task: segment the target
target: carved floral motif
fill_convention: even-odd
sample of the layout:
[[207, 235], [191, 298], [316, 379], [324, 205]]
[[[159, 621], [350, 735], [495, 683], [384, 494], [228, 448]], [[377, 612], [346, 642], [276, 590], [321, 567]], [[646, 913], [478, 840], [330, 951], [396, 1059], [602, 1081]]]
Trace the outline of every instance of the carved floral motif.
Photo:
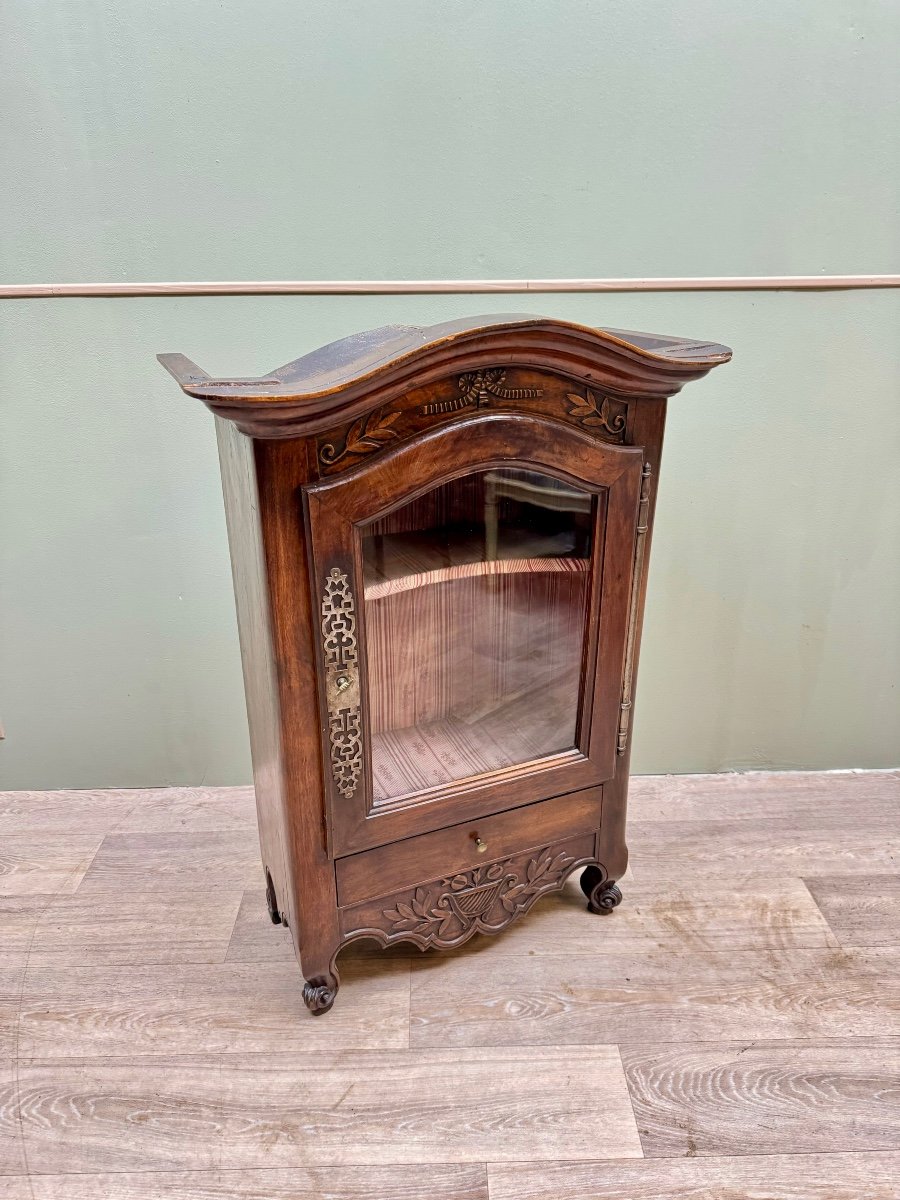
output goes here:
[[491, 368], [461, 374], [457, 379], [458, 395], [430, 401], [414, 409], [404, 407], [388, 411], [380, 410], [353, 423], [342, 440], [338, 437], [321, 445], [319, 449], [319, 459], [324, 466], [330, 468], [350, 457], [359, 457], [381, 449], [389, 442], [401, 436], [393, 426], [402, 417], [406, 418], [407, 433], [417, 432], [423, 423], [410, 417], [432, 417], [450, 414], [470, 407], [485, 408], [494, 398], [508, 402], [540, 397], [545, 393], [541, 387], [508, 387], [505, 383], [507, 372], [505, 368]]
[[570, 844], [563, 848], [551, 845], [523, 856], [512, 857], [445, 877], [433, 884], [411, 890], [382, 911], [383, 929], [389, 940], [409, 938], [424, 946], [447, 947], [458, 945], [476, 932], [495, 933], [529, 908], [541, 894], [561, 887], [568, 873], [590, 855], [579, 856], [580, 845]]
[[490, 398], [493, 397], [508, 401], [541, 397], [544, 389], [535, 387], [509, 388], [505, 386], [506, 370], [497, 368], [465, 373], [458, 378], [458, 388], [466, 404], [482, 407], [490, 403]]
[[380, 448], [389, 440], [395, 439], [398, 435], [391, 427], [401, 415], [399, 411], [371, 413], [367, 418], [361, 418], [351, 426], [340, 450], [331, 442], [324, 444], [319, 451], [322, 462], [329, 466], [335, 464], [348, 455], [363, 455]]
[[[567, 393], [566, 399], [571, 403], [567, 414], [577, 420], [583, 427], [591, 429], [602, 429], [620, 441], [624, 435], [626, 425], [627, 407], [623, 403], [606, 396], [597, 397], [590, 389], [585, 389], [585, 397], [572, 393]], [[614, 411], [613, 405], [619, 406], [619, 411]]]
[[[565, 417], [609, 440], [624, 442], [628, 408], [626, 401], [595, 393], [586, 387], [583, 395], [551, 387], [527, 386], [507, 386], [507, 368], [484, 368], [460, 374], [456, 379], [457, 395], [443, 387], [424, 403], [401, 399], [395, 402], [400, 406], [389, 410], [380, 409], [356, 420], [345, 433], [333, 435], [319, 447], [319, 461], [326, 470], [383, 449], [392, 441], [413, 435], [430, 427], [433, 418], [446, 417], [465, 410], [486, 408], [498, 401], [508, 404], [538, 399], [549, 393], [552, 400], [561, 403]], [[526, 404], [522, 407], [538, 410], [538, 406]]]

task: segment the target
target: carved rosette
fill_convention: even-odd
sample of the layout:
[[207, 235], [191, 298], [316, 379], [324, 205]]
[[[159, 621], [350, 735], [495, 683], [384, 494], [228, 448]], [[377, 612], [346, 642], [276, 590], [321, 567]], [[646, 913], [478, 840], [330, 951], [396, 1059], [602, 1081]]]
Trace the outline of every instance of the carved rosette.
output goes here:
[[347, 575], [337, 567], [333, 567], [326, 578], [321, 610], [322, 622], [321, 626], [332, 778], [339, 793], [347, 799], [354, 794], [362, 769], [362, 745], [358, 653], [355, 602]]
[[345, 911], [344, 931], [348, 937], [373, 936], [385, 944], [401, 940], [411, 940], [424, 949], [428, 947], [447, 949], [460, 945], [476, 933], [496, 933], [530, 908], [540, 896], [560, 888], [569, 874], [577, 867], [592, 860], [595, 839], [593, 834], [449, 875], [430, 884], [410, 889], [391, 897], [390, 903], [374, 901]]

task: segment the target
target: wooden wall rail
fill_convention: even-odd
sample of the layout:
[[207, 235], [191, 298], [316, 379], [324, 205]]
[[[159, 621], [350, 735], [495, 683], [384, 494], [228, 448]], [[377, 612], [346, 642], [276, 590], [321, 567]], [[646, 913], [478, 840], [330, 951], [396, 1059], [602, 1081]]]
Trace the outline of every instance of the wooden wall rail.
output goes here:
[[191, 295], [328, 295], [573, 293], [695, 291], [839, 290], [900, 287], [900, 275], [876, 275], [753, 276], [499, 280], [396, 280], [242, 281], [31, 284], [0, 285], [0, 299]]

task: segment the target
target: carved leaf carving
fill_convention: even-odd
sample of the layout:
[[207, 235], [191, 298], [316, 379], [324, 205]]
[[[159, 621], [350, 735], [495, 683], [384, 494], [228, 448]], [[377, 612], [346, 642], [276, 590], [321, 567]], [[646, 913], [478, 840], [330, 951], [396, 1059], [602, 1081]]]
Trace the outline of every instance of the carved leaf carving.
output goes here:
[[384, 413], [374, 413], [365, 418], [358, 419], [350, 428], [346, 436], [342, 449], [338, 450], [333, 443], [324, 444], [320, 450], [320, 458], [328, 465], [333, 465], [348, 455], [356, 455], [368, 453], [379, 448], [388, 441], [397, 437], [397, 433], [392, 427], [401, 415], [399, 411]]
[[570, 411], [570, 415], [580, 418], [589, 418], [594, 414], [595, 410], [591, 404], [582, 401], [581, 397], [574, 394], [569, 393], [566, 398], [573, 402]]
[[344, 453], [358, 453], [377, 448], [386, 441], [397, 437], [396, 433], [391, 427], [399, 417], [400, 412], [391, 412], [378, 417], [371, 417], [363, 424], [362, 420], [355, 424], [348, 435], [345, 446]]
[[624, 434], [626, 423], [626, 412], [613, 413], [611, 399], [605, 396], [601, 397], [599, 403], [596, 395], [587, 388], [583, 397], [574, 393], [567, 393], [566, 399], [570, 402], [569, 415], [586, 428], [604, 429], [608, 433], [616, 437]]
[[475, 932], [495, 932], [528, 908], [543, 892], [558, 888], [577, 863], [586, 861], [585, 857], [577, 858], [571, 846], [564, 848], [548, 846], [539, 851], [478, 866], [442, 879], [431, 885], [420, 887], [395, 900], [395, 905], [381, 911], [390, 937], [412, 936], [422, 945], [447, 946], [458, 945]]

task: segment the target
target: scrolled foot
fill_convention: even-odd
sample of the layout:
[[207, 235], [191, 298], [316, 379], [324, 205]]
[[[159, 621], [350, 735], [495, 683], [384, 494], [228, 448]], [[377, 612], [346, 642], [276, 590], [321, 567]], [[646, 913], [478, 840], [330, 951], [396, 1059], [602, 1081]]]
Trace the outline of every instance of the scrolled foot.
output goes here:
[[338, 989], [338, 982], [332, 977], [329, 981], [321, 982], [307, 981], [304, 986], [302, 995], [305, 1005], [313, 1015], [322, 1015], [330, 1010], [336, 997]]
[[606, 872], [603, 868], [596, 866], [588, 866], [581, 876], [580, 885], [588, 901], [588, 911], [597, 914], [608, 914], [622, 901], [622, 894], [615, 882], [608, 879]]
[[591, 912], [599, 914], [607, 914], [620, 904], [622, 900], [622, 892], [614, 881], [595, 891], [589, 899], [588, 907]]

